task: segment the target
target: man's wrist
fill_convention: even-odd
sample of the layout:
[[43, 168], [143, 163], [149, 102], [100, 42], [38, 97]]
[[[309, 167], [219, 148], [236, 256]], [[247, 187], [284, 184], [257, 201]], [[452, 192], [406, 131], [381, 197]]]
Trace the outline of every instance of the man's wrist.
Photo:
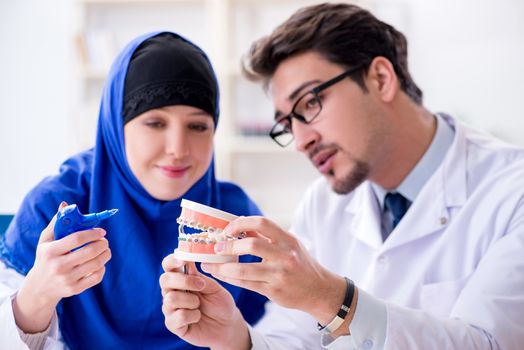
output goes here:
[[332, 333], [340, 327], [344, 322], [346, 318], [350, 311], [351, 306], [353, 303], [354, 295], [355, 291], [355, 287], [352, 281], [346, 277], [344, 277], [346, 284], [345, 293], [343, 301], [340, 306], [335, 316], [331, 320], [331, 321], [323, 325], [319, 323], [317, 324], [318, 330], [327, 333]]
[[343, 322], [338, 329], [334, 330], [330, 335], [334, 338], [336, 338], [340, 336], [349, 335], [351, 334], [350, 329], [350, 325], [353, 320], [356, 310], [358, 301], [358, 297], [359, 293], [358, 289], [355, 285], [355, 289], [353, 299], [351, 304], [350, 309]]
[[318, 281], [319, 288], [315, 290], [315, 295], [305, 303], [304, 308], [298, 308], [314, 317], [319, 324], [326, 324], [330, 322], [338, 311], [344, 299], [346, 284], [346, 280], [342, 277], [331, 273], [322, 281]]

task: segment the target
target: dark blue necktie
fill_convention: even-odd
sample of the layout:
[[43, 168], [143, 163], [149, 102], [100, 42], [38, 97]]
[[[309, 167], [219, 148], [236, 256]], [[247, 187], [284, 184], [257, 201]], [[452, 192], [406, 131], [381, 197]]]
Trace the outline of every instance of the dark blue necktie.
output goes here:
[[385, 197], [384, 203], [384, 207], [388, 209], [391, 213], [393, 217], [393, 223], [392, 228], [394, 229], [398, 224], [408, 209], [410, 205], [410, 201], [403, 196], [399, 193], [395, 192], [396, 193], [388, 193]]

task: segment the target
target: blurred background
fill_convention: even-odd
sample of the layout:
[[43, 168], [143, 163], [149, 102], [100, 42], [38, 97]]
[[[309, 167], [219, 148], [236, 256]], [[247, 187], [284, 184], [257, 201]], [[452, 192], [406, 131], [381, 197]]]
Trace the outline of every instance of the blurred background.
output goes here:
[[[301, 6], [318, 3], [302, 0], [0, 0], [0, 168], [0, 213], [15, 213], [26, 192], [45, 176], [56, 173], [61, 162], [74, 153], [93, 146], [99, 100], [108, 66], [119, 50], [132, 38], [145, 32], [166, 29], [180, 33], [200, 46], [208, 53], [218, 74], [221, 87], [221, 116], [216, 141], [217, 174], [220, 178], [237, 182], [245, 188], [269, 217], [283, 225], [288, 225], [294, 208], [305, 188], [318, 175], [306, 159], [290, 147], [283, 151], [267, 137], [273, 114], [271, 103], [260, 87], [247, 81], [240, 75], [239, 62], [253, 40], [267, 33]], [[434, 112], [445, 111], [476, 127], [487, 131], [511, 143], [524, 146], [524, 114], [521, 106], [524, 100], [524, 0], [448, 0], [432, 1], [410, 0], [362, 0], [352, 2], [369, 9], [378, 17], [400, 29], [408, 37], [410, 68], [415, 80], [424, 92], [426, 106]]]

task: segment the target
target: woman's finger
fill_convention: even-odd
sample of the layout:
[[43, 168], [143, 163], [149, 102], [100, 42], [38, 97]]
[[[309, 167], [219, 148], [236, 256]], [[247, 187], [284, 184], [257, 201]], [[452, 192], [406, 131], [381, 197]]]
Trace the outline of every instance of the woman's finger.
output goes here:
[[68, 264], [72, 266], [76, 266], [81, 265], [93, 259], [109, 249], [109, 244], [106, 238], [101, 238], [85, 246], [80, 249], [73, 251], [63, 257], [63, 263]]
[[162, 262], [162, 266], [165, 272], [175, 271], [181, 269], [185, 263], [185, 262], [179, 260], [174, 257], [174, 254], [170, 254], [164, 258]]
[[166, 272], [160, 276], [160, 284], [161, 288], [165, 289], [178, 290], [199, 291], [204, 288], [205, 282], [201, 276], [192, 275], [188, 275], [178, 272]]
[[193, 310], [183, 309], [178, 309], [173, 312], [166, 314], [166, 324], [169, 323], [169, 327], [171, 327], [175, 329], [179, 329], [183, 327], [188, 326], [194, 323], [198, 323], [201, 318], [201, 312], [197, 309]]
[[165, 294], [163, 298], [163, 305], [168, 309], [174, 310], [179, 309], [195, 309], [199, 308], [200, 304], [200, 300], [198, 296], [193, 293], [184, 292], [180, 291], [173, 290], [175, 291], [170, 291]]
[[75, 232], [59, 240], [49, 243], [54, 247], [51, 249], [55, 250], [57, 255], [61, 255], [66, 254], [77, 248], [78, 248], [88, 243], [98, 240], [106, 235], [106, 231], [101, 228], [93, 228], [93, 229]]
[[107, 249], [103, 251], [97, 256], [81, 264], [76, 266], [72, 271], [72, 275], [79, 279], [86, 276], [94, 271], [101, 269], [111, 258], [111, 250]]

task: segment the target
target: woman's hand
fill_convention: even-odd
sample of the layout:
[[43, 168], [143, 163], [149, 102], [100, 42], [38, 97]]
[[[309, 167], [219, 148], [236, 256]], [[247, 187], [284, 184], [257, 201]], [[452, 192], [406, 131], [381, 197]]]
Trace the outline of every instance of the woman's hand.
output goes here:
[[[37, 248], [35, 262], [25, 279], [13, 302], [13, 309], [16, 322], [19, 328], [28, 333], [37, 333], [46, 329], [53, 315], [57, 304], [63, 298], [78, 294], [102, 281], [105, 271], [105, 264], [111, 259], [111, 253], [107, 241], [104, 237], [106, 233], [103, 229], [98, 228], [76, 232], [59, 240], [54, 241], [54, 226], [56, 219], [56, 214], [47, 227], [42, 231]], [[63, 202], [60, 206], [59, 210], [68, 205]], [[78, 246], [83, 248], [74, 251]], [[86, 243], [91, 243], [83, 247]]]
[[[250, 254], [263, 258], [261, 263], [242, 263], [202, 264], [202, 269], [215, 277], [228, 283], [255, 291], [266, 296], [271, 300], [284, 307], [297, 309], [307, 312], [317, 319], [322, 324], [329, 323], [337, 313], [344, 299], [346, 284], [344, 278], [331, 272], [319, 264], [307, 251], [294, 235], [285, 231], [266, 218], [254, 216], [250, 217], [240, 217], [230, 223], [224, 230], [224, 234], [236, 237], [247, 231], [247, 237], [242, 239], [219, 242], [215, 245], [215, 253], [220, 254], [228, 254], [239, 255]], [[329, 233], [326, 233], [326, 239], [329, 239]]]
[[[163, 302], [162, 310], [165, 317], [165, 323], [168, 329], [181, 338], [194, 345], [208, 347], [215, 349], [249, 349], [251, 345], [247, 325], [229, 292], [214, 280], [198, 272], [194, 263], [179, 261], [171, 254], [164, 259], [162, 265], [165, 272], [160, 278], [160, 285], [162, 290]], [[181, 272], [185, 263], [188, 268], [188, 275]]]

